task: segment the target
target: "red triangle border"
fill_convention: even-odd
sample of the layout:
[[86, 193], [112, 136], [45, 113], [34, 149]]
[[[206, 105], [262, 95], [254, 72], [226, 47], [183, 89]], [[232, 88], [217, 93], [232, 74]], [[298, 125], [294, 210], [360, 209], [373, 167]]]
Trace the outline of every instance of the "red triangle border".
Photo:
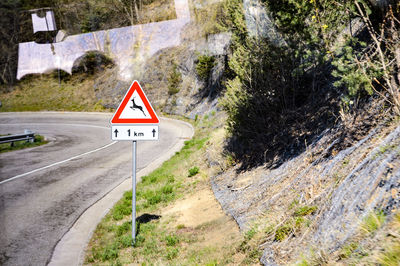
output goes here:
[[[113, 116], [110, 122], [112, 124], [156, 124], [160, 122], [155, 112], [147, 98], [138, 81], [135, 80], [131, 85]], [[150, 115], [151, 118], [136, 118], [132, 119], [126, 118], [119, 118], [122, 112], [128, 103], [134, 91], [137, 91], [142, 101]]]

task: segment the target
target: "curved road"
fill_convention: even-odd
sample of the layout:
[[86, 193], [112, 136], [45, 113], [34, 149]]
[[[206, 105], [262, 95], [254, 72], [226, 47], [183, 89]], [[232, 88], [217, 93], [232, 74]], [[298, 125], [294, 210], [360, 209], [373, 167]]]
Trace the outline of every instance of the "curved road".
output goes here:
[[[120, 183], [131, 176], [132, 143], [128, 142], [112, 142], [109, 121], [112, 114], [96, 113], [0, 113], [0, 134], [12, 134], [23, 133], [24, 128], [48, 137], [51, 143], [37, 147], [0, 154], [0, 265], [46, 265], [49, 261], [54, 247], [83, 212]], [[167, 152], [184, 137], [182, 124], [173, 120], [160, 119], [160, 141], [138, 142], [138, 171]]]

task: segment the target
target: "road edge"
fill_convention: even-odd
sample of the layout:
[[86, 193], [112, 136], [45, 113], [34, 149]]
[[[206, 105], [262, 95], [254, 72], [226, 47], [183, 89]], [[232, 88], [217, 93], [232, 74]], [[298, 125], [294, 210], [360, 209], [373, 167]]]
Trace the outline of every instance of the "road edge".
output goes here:
[[[102, 219], [122, 196], [124, 192], [131, 189], [132, 183], [132, 178], [128, 178], [114, 188], [82, 213], [72, 226], [64, 235], [56, 245], [53, 250], [51, 258], [48, 265], [53, 266], [64, 265], [68, 266], [75, 265], [82, 265], [84, 258], [86, 248], [91, 237], [97, 225]], [[184, 146], [184, 141], [191, 139], [194, 134], [194, 129], [192, 125], [184, 121], [162, 117], [161, 120], [167, 120], [174, 123], [180, 124], [185, 126], [181, 132], [180, 140], [166, 153], [138, 172], [136, 175], [139, 183], [141, 177], [147, 175], [157, 168], [165, 161], [169, 159]]]

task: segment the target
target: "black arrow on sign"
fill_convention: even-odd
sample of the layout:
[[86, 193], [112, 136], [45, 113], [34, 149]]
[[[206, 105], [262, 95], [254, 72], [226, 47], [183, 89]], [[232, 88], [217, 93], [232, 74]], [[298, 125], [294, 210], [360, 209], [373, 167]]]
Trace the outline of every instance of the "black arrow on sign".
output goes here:
[[114, 132], [115, 134], [116, 139], [117, 138], [118, 130], [116, 128]]
[[155, 137], [156, 130], [154, 128], [152, 132], [153, 133], [153, 137]]

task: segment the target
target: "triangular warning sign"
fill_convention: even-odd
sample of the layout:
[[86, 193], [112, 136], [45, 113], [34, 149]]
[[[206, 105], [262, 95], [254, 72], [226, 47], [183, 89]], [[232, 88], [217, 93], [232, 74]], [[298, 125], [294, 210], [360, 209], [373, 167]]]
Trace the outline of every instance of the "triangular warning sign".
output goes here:
[[155, 112], [138, 82], [135, 80], [130, 87], [120, 104], [116, 111], [111, 120], [111, 124], [155, 124], [160, 122]]

